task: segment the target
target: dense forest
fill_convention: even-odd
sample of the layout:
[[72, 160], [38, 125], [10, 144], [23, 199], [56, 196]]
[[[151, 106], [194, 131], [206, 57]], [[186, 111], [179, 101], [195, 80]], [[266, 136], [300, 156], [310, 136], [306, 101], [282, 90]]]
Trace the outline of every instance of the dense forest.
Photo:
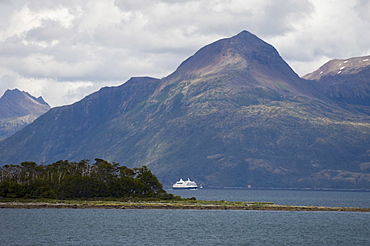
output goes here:
[[95, 163], [91, 165], [88, 160], [83, 160], [79, 162], [70, 162], [65, 160], [61, 160], [52, 164], [44, 165], [39, 165], [34, 162], [24, 162], [19, 165], [7, 165], [0, 167], [0, 197], [7, 198], [54, 198], [58, 199], [77, 198], [111, 197], [120, 198], [140, 197], [151, 198], [170, 199], [174, 197], [172, 194], [167, 194], [158, 180], [146, 166], [130, 169], [125, 166], [121, 166], [117, 163], [113, 163], [100, 159], [95, 159]]

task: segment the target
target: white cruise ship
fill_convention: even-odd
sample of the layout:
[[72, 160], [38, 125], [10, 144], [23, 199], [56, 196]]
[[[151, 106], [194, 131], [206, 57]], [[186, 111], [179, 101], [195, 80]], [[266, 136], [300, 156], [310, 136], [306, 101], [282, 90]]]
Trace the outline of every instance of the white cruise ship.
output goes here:
[[197, 184], [193, 181], [192, 182], [189, 178], [187, 179], [189, 180], [185, 181], [181, 179], [175, 183], [172, 187], [174, 189], [196, 189], [198, 188]]

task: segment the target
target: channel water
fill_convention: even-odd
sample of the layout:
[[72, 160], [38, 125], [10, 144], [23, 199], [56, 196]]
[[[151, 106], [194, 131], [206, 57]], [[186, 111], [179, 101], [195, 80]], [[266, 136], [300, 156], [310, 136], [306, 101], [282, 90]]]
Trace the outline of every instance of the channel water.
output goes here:
[[[305, 212], [283, 211], [240, 211], [218, 210], [163, 210], [159, 209], [147, 210], [128, 209], [124, 210], [86, 209], [0, 209], [0, 245], [370, 245], [370, 213], [352, 212]], [[273, 202], [277, 204], [328, 206], [370, 207], [370, 192], [310, 191], [252, 190], [214, 190], [200, 189], [192, 191], [177, 190], [168, 192], [185, 197], [195, 197], [199, 200], [264, 201]]]

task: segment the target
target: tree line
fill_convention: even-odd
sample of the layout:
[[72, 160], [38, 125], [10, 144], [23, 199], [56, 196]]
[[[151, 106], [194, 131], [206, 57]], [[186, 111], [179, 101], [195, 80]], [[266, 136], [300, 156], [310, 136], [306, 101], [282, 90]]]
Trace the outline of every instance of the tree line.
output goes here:
[[131, 169], [125, 166], [121, 166], [117, 163], [111, 163], [102, 159], [95, 159], [94, 164], [89, 164], [89, 160], [83, 160], [79, 162], [70, 162], [66, 160], [61, 160], [52, 164], [44, 165], [39, 165], [34, 162], [23, 162], [19, 165], [5, 165], [0, 168], [0, 197], [9, 198], [51, 198], [55, 199], [107, 197], [121, 198], [140, 197], [170, 199], [174, 197], [172, 194], [167, 194], [162, 185], [158, 180], [146, 166]]

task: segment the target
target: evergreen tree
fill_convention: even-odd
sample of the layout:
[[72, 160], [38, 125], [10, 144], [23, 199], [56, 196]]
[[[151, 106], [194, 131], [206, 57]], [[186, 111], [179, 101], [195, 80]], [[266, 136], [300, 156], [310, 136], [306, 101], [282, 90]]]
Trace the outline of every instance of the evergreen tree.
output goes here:
[[148, 197], [165, 198], [169, 199], [173, 197], [165, 192], [162, 185], [146, 166], [130, 169], [125, 166], [121, 166], [117, 163], [111, 163], [102, 159], [95, 159], [94, 165], [90, 165], [88, 160], [83, 160], [79, 162], [70, 162], [66, 160], [61, 160], [49, 165], [39, 165], [34, 162], [22, 162], [21, 165], [7, 165], [0, 167], [0, 197], [16, 198], [20, 197], [31, 198], [57, 198], [61, 199], [68, 198], [119, 197]]

